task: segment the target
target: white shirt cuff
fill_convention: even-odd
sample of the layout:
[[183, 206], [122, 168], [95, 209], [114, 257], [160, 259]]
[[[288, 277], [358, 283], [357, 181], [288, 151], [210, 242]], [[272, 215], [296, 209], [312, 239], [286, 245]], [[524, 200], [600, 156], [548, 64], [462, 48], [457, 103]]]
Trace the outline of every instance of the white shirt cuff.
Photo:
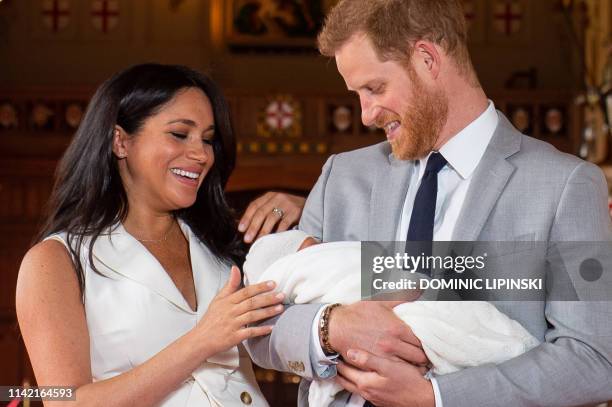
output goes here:
[[432, 377], [430, 380], [431, 381], [434, 393], [435, 407], [443, 407], [443, 405], [440, 390], [436, 379]]

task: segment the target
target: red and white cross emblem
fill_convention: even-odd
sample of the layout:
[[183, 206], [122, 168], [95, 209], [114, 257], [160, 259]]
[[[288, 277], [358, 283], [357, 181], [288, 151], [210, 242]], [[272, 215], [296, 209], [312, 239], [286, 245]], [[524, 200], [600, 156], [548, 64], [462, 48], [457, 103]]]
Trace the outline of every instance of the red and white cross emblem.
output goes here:
[[512, 0], [502, 0], [495, 3], [494, 16], [494, 25], [497, 30], [498, 31], [506, 35], [512, 35], [520, 30], [523, 18], [523, 9], [520, 1]]
[[118, 24], [119, 18], [119, 4], [117, 0], [93, 0], [92, 5], [92, 21], [95, 28], [105, 33], [106, 33], [113, 29]]
[[294, 121], [294, 110], [292, 106], [288, 103], [284, 101], [273, 101], [267, 106], [266, 111], [266, 122], [269, 127], [275, 130], [285, 130], [292, 126]]
[[43, 21], [46, 26], [54, 32], [57, 32], [67, 26], [70, 20], [70, 0], [44, 0], [42, 6], [42, 11]]

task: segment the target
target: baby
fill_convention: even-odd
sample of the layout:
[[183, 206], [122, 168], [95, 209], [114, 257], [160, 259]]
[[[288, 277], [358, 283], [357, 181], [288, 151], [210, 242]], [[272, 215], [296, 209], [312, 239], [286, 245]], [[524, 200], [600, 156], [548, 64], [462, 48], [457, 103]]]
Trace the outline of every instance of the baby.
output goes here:
[[[519, 355], [536, 346], [538, 342], [524, 327], [499, 311], [491, 303], [466, 301], [460, 302], [415, 301], [402, 303], [394, 308], [394, 313], [408, 325], [419, 340], [433, 367], [430, 374], [437, 375], [452, 373], [461, 369], [489, 363], [500, 363]], [[361, 300], [361, 242], [343, 242], [320, 243], [300, 230], [293, 230], [264, 237], [255, 242], [248, 253], [244, 267], [246, 284], [253, 284], [271, 279], [277, 283], [277, 290], [283, 292], [291, 303], [336, 303], [349, 304]], [[328, 406], [341, 388], [332, 381], [312, 381], [309, 394], [309, 404], [314, 407]]]

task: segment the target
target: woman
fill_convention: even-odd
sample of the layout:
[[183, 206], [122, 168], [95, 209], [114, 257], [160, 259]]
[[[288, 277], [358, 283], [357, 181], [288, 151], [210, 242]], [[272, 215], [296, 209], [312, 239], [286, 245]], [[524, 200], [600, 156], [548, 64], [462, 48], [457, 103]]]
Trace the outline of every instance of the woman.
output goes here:
[[240, 344], [244, 339], [271, 333], [271, 327], [246, 327], [252, 323], [281, 313], [283, 296], [273, 293], [272, 282], [239, 290], [240, 270], [229, 265], [239, 263], [243, 253], [231, 213], [224, 199], [223, 189], [235, 163], [235, 145], [225, 100], [210, 79], [185, 67], [149, 64], [136, 66], [114, 76], [98, 89], [72, 142], [61, 161], [50, 203], [50, 213], [39, 242], [26, 254], [19, 273], [16, 304], [19, 323], [39, 386], [76, 386], [76, 402], [68, 400], [67, 405], [142, 406], [162, 405], [167, 406], [266, 405], [255, 381], [249, 360]]

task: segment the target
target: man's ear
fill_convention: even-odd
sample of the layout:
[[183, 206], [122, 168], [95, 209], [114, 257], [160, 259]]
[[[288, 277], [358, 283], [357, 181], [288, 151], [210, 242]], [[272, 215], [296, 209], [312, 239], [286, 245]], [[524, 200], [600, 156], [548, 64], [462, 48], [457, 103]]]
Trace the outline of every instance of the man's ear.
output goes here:
[[112, 148], [113, 152], [118, 159], [123, 159], [127, 157], [128, 153], [127, 143], [128, 141], [128, 134], [119, 125], [115, 125], [113, 132], [113, 144]]
[[415, 43], [413, 54], [413, 58], [416, 64], [417, 71], [430, 75], [432, 79], [437, 79], [440, 72], [441, 60], [441, 55], [436, 45], [431, 42], [422, 40]]

